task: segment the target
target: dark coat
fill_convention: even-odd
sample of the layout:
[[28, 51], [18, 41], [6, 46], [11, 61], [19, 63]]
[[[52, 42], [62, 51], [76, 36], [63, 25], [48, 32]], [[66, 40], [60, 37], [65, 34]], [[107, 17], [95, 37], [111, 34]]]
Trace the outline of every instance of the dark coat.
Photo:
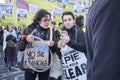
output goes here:
[[87, 55], [88, 59], [87, 74], [87, 80], [120, 80], [120, 34], [120, 0], [96, 0], [90, 10], [87, 16], [87, 26], [86, 24], [87, 30], [86, 38], [87, 40]]
[[85, 38], [85, 34], [79, 26], [75, 25], [71, 28], [69, 29], [64, 28], [63, 30], [67, 30], [68, 34], [70, 38], [70, 41], [66, 44], [69, 46], [74, 49], [79, 51], [84, 52], [86, 53], [86, 49]]
[[15, 43], [17, 43], [17, 40], [15, 36], [11, 34], [6, 37], [6, 42], [10, 40], [11, 40]]

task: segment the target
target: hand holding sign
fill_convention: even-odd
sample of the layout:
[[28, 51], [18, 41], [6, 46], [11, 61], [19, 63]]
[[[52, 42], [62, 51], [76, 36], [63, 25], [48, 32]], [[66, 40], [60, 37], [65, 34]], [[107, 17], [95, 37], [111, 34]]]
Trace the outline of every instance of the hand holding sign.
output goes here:
[[53, 40], [49, 40], [48, 43], [48, 44], [51, 48], [54, 44], [54, 41]]
[[26, 37], [26, 40], [29, 42], [33, 42], [34, 40], [34, 35], [33, 35], [37, 30], [38, 29], [34, 29], [31, 33], [31, 34]]
[[64, 48], [66, 44], [70, 41], [70, 38], [67, 31], [62, 31], [61, 34], [60, 39], [62, 39], [58, 41], [58, 48]]
[[[52, 39], [51, 41], [52, 37], [49, 39], [51, 40], [44, 41], [43, 39], [33, 35], [35, 31], [36, 32], [38, 30], [34, 29], [29, 36], [28, 34], [26, 38], [27, 41], [33, 43], [28, 45], [27, 45], [24, 56], [23, 64], [23, 68], [25, 69], [29, 69], [33, 70], [37, 72], [43, 72], [47, 70], [51, 67], [52, 63], [52, 58], [53, 60], [52, 56], [52, 53], [50, 49], [49, 50], [49, 45], [51, 48], [54, 44], [54, 42]], [[51, 59], [48, 58], [51, 57]], [[50, 64], [49, 62], [50, 59]], [[50, 57], [49, 55], [50, 53]]]
[[29, 42], [33, 42], [34, 40], [34, 36], [30, 34], [31, 35], [28, 35], [26, 39], [28, 43]]
[[58, 46], [58, 48], [64, 48], [65, 45], [64, 45], [62, 40], [59, 40], [57, 44]]
[[70, 38], [67, 31], [62, 31], [61, 34], [61, 39], [63, 42], [63, 43], [67, 44], [70, 40]]

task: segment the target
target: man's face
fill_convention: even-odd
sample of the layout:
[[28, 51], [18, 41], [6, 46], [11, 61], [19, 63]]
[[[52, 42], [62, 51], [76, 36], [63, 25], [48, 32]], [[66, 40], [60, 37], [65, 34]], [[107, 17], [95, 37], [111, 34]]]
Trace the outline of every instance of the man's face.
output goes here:
[[69, 29], [75, 24], [75, 20], [72, 19], [74, 18], [70, 15], [65, 15], [63, 16], [63, 20], [64, 26], [68, 29]]
[[49, 15], [48, 15], [44, 17], [43, 17], [39, 23], [41, 27], [44, 27], [42, 28], [47, 29], [49, 26], [51, 19]]

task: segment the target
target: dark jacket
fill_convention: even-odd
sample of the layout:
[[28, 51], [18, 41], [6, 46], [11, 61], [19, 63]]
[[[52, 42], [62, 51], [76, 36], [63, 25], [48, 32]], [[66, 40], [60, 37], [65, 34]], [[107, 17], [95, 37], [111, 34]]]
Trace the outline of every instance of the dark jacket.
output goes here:
[[87, 54], [88, 60], [87, 73], [87, 80], [120, 80], [120, 34], [120, 0], [96, 0], [90, 10], [87, 16], [87, 26], [86, 24], [87, 30], [86, 36], [87, 42]]
[[11, 34], [6, 37], [6, 42], [10, 40], [11, 40], [15, 43], [17, 43], [17, 40], [15, 36]]
[[4, 45], [3, 44], [3, 30], [1, 30], [0, 33], [0, 46]]
[[69, 29], [63, 28], [63, 30], [67, 30], [68, 34], [70, 38], [70, 41], [66, 44], [69, 46], [74, 49], [79, 51], [84, 52], [86, 53], [86, 49], [85, 38], [85, 34], [79, 26], [75, 25], [73, 27]]

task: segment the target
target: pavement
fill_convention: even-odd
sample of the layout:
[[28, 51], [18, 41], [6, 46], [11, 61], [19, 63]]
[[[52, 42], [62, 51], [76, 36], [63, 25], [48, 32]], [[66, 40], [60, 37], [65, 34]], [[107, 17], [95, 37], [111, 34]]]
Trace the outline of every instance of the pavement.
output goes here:
[[20, 70], [12, 70], [10, 72], [4, 61], [4, 53], [0, 51], [0, 80], [24, 80], [24, 72]]

